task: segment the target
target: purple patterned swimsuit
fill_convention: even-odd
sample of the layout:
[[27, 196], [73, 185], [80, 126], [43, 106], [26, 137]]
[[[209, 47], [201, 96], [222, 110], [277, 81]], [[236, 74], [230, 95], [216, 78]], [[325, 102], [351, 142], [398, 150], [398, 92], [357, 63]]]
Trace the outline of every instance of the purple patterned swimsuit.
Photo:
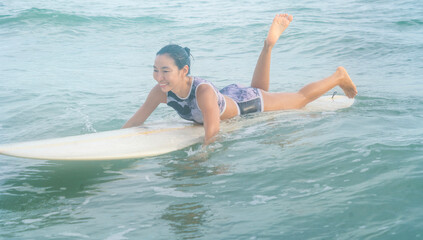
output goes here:
[[264, 108], [262, 93], [258, 88], [248, 87], [244, 87], [238, 84], [232, 84], [227, 86], [220, 90], [221, 94], [228, 96], [234, 100], [237, 104], [238, 108], [238, 115], [243, 115], [248, 113], [259, 112], [263, 112]]
[[203, 123], [203, 118], [202, 113], [197, 103], [196, 95], [198, 86], [202, 84], [207, 84], [211, 86], [216, 93], [218, 106], [221, 114], [226, 110], [226, 102], [223, 94], [233, 99], [237, 103], [238, 109], [238, 115], [256, 112], [263, 112], [263, 102], [261, 92], [259, 89], [250, 87], [242, 87], [237, 84], [232, 84], [219, 91], [211, 82], [197, 77], [193, 77], [190, 93], [186, 98], [181, 98], [171, 91], [167, 92], [167, 105], [175, 109], [180, 116], [184, 119], [198, 123]]

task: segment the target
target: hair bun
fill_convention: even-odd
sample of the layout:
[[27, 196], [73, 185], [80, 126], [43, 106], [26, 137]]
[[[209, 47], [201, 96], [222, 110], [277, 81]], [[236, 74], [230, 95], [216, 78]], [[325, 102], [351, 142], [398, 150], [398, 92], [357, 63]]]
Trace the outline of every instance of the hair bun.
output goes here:
[[187, 53], [189, 57], [190, 55], [190, 49], [187, 47], [184, 48], [184, 49]]

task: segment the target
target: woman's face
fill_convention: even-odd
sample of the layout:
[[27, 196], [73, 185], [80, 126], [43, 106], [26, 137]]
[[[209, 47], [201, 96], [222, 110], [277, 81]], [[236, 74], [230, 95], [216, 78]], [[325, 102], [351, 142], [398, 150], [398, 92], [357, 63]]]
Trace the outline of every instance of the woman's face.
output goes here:
[[173, 90], [179, 90], [184, 85], [183, 80], [186, 75], [185, 68], [179, 70], [174, 61], [167, 53], [162, 55], [157, 55], [155, 60], [154, 67], [153, 78], [157, 81], [163, 92], [167, 92]]

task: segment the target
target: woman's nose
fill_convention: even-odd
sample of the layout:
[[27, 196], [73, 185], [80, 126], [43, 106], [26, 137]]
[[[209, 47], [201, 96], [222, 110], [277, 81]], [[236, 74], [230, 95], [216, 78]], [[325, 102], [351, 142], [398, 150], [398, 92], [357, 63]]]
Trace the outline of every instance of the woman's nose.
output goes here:
[[156, 75], [156, 80], [159, 82], [163, 80], [164, 78], [163, 79], [163, 74], [159, 72], [157, 72]]

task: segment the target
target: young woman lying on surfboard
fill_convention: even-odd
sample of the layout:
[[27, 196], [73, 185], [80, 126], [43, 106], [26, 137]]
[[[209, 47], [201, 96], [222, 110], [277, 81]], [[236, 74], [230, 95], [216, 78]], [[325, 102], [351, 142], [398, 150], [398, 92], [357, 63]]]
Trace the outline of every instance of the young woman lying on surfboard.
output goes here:
[[340, 86], [348, 98], [353, 98], [357, 93], [356, 87], [343, 67], [339, 67], [334, 74], [322, 80], [308, 84], [296, 93], [268, 93], [271, 56], [272, 49], [283, 32], [294, 18], [289, 14], [278, 14], [274, 19], [257, 62], [250, 87], [243, 87], [233, 84], [219, 90], [209, 81], [190, 75], [190, 50], [176, 45], [167, 45], [156, 54], [153, 77], [158, 83], [150, 92], [145, 102], [134, 115], [126, 123], [123, 128], [141, 125], [150, 115], [160, 103], [165, 103], [176, 110], [182, 118], [198, 123], [203, 124], [205, 133], [204, 143], [208, 144], [213, 141], [220, 128], [220, 121], [234, 117], [241, 114], [291, 109], [299, 109], [321, 96], [336, 86]]

